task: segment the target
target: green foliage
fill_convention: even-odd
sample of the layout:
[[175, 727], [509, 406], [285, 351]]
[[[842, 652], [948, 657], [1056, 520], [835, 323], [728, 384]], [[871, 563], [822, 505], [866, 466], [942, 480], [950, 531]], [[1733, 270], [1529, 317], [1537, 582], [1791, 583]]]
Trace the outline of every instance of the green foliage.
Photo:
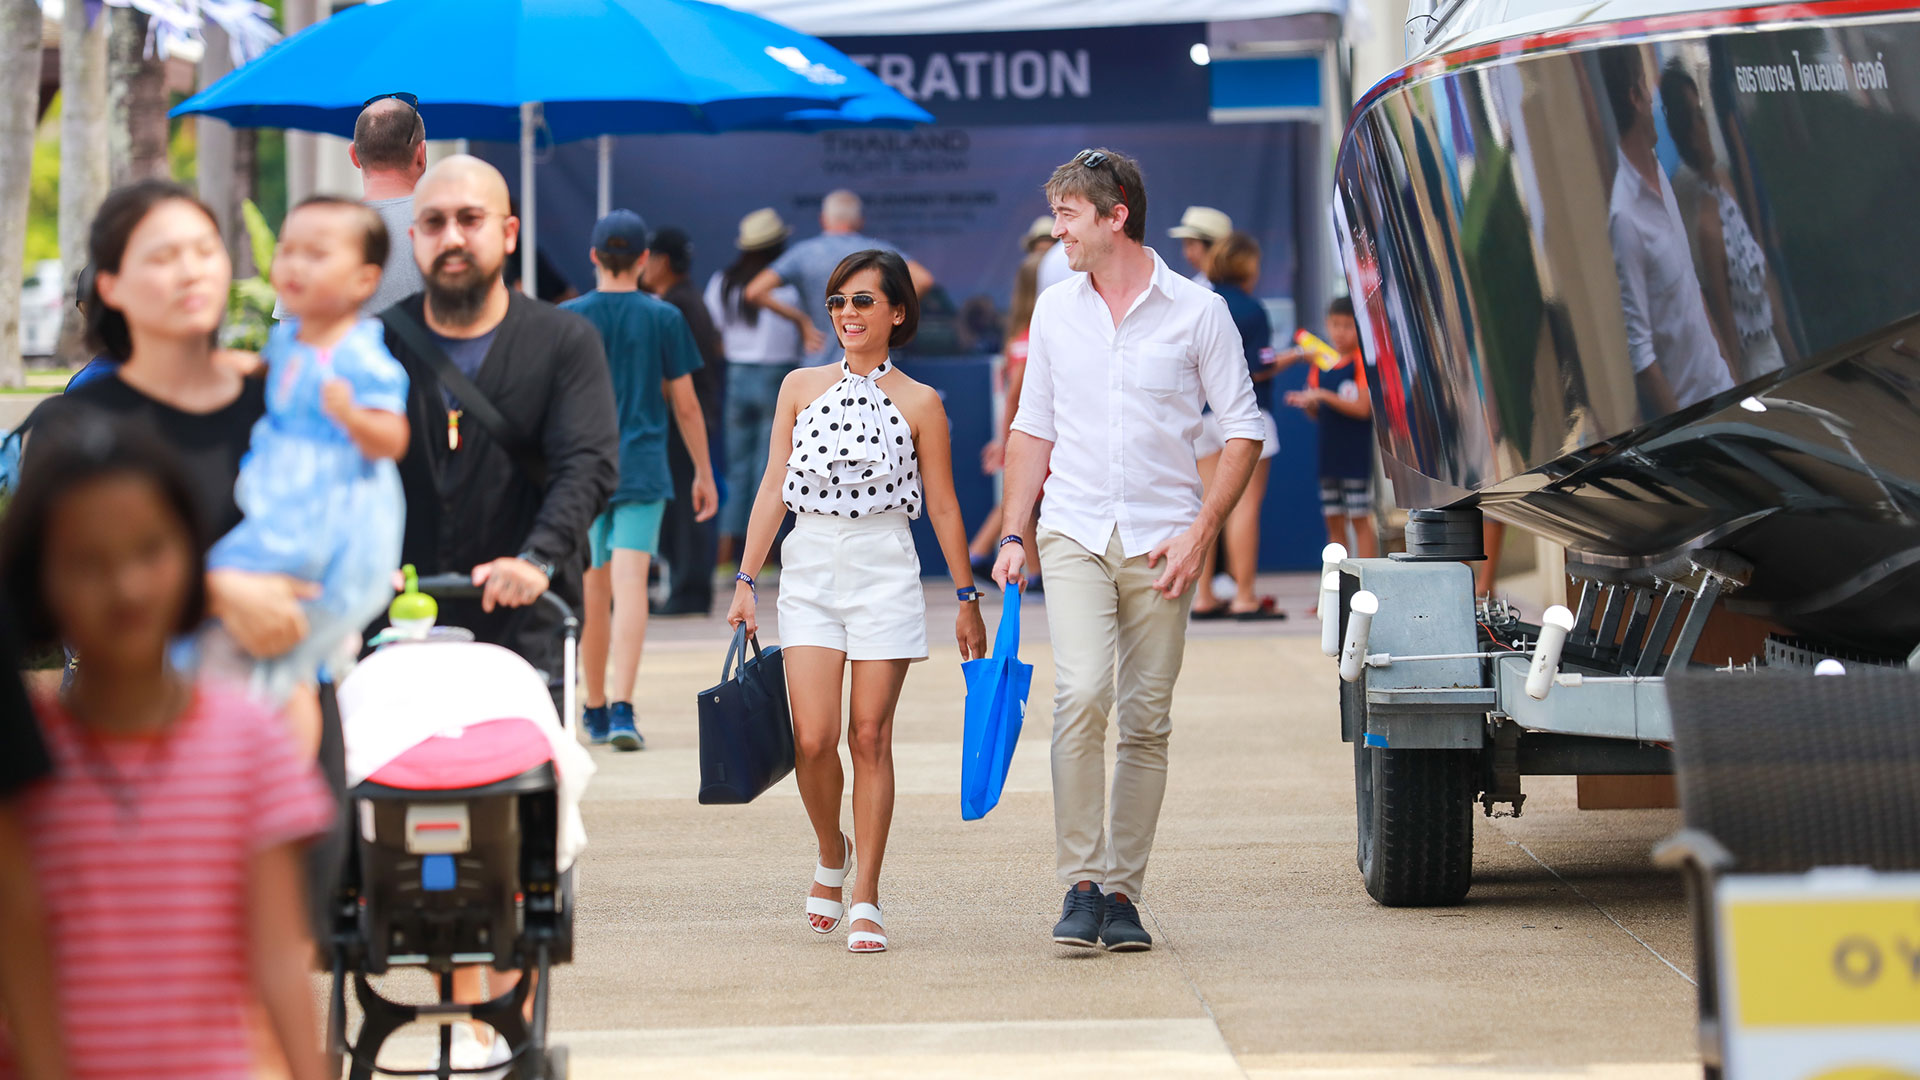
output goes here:
[[56, 95], [36, 134], [31, 169], [28, 225], [25, 240], [25, 265], [31, 268], [38, 260], [60, 258], [58, 231], [60, 151], [60, 97]]
[[242, 217], [258, 271], [255, 276], [234, 280], [231, 287], [227, 320], [222, 332], [223, 343], [234, 348], [257, 351], [264, 347], [273, 322], [272, 313], [277, 299], [269, 279], [271, 263], [277, 239], [265, 216], [251, 199], [242, 202]]

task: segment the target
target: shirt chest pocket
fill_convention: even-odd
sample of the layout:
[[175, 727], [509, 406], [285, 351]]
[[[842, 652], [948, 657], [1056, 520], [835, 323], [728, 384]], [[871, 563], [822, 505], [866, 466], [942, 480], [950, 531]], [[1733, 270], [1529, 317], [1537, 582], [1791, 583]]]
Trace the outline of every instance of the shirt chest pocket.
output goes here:
[[1130, 345], [1127, 350], [1134, 381], [1147, 392], [1158, 395], [1172, 395], [1192, 390], [1193, 378], [1187, 348], [1180, 345], [1147, 342]]

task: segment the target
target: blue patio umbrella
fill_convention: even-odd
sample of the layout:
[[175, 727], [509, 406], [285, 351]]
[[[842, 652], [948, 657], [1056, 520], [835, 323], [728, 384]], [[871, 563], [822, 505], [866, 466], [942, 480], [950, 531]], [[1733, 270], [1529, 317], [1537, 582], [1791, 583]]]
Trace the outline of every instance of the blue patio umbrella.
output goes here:
[[206, 114], [238, 127], [278, 127], [349, 136], [366, 99], [399, 90], [417, 95], [423, 119], [436, 137], [521, 142], [524, 281], [534, 281], [533, 149], [542, 126], [555, 142], [619, 134], [810, 129], [849, 102], [865, 102], [838, 123], [908, 124], [898, 116], [925, 113], [843, 54], [817, 39], [751, 14], [696, 0], [390, 0], [353, 6], [294, 35], [175, 108], [173, 115]]

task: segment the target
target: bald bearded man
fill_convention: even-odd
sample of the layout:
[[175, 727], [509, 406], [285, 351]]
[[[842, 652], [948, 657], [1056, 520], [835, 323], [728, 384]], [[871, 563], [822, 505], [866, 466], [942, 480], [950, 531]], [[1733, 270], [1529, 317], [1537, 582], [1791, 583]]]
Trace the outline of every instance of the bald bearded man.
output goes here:
[[[401, 301], [388, 314], [387, 346], [408, 370], [412, 443], [400, 466], [408, 507], [403, 559], [427, 573], [467, 573], [486, 590], [480, 604], [443, 604], [441, 622], [471, 628], [480, 640], [507, 646], [538, 668], [557, 690], [562, 673], [557, 624], [545, 607], [529, 608], [549, 586], [577, 606], [588, 528], [613, 491], [618, 477], [618, 431], [610, 376], [599, 334], [584, 318], [510, 290], [502, 283], [502, 263], [516, 251], [519, 221], [509, 214], [506, 182], [495, 167], [461, 154], [429, 168], [415, 189], [412, 246], [426, 289]], [[439, 374], [444, 362], [459, 370], [504, 419], [506, 431], [490, 430]]]

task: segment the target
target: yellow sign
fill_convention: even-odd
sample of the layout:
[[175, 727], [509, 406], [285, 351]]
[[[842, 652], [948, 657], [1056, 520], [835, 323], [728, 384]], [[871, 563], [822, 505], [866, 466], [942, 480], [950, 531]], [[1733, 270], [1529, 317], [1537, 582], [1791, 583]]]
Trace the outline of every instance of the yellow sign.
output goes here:
[[1920, 900], [1851, 898], [1826, 900], [1779, 900], [1745, 899], [1726, 902], [1723, 915], [1741, 1026], [1749, 1028], [1824, 1026], [1920, 1025]]

